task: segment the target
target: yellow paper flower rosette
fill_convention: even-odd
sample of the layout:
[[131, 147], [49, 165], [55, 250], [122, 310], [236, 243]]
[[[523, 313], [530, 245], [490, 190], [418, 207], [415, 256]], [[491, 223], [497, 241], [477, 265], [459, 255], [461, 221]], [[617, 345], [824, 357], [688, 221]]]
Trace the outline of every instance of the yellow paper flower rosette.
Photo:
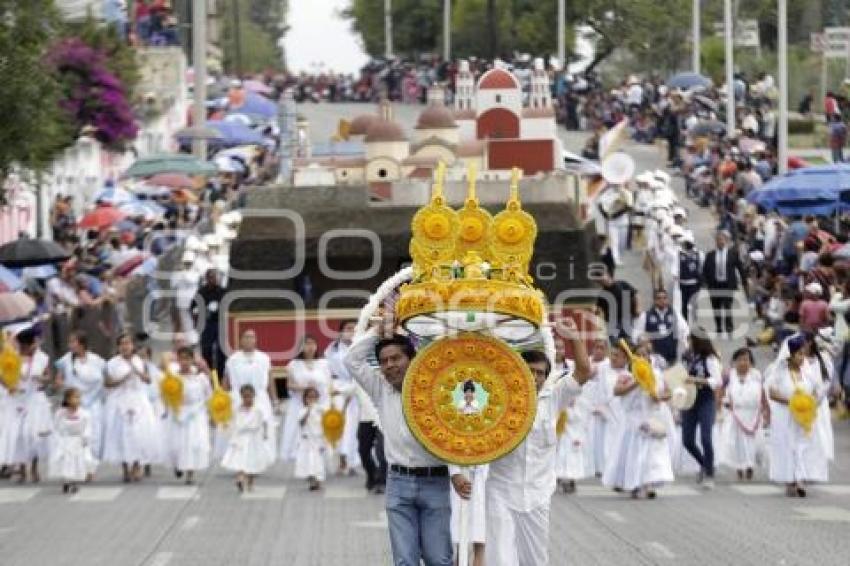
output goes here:
[[788, 407], [792, 417], [797, 424], [803, 428], [807, 435], [810, 433], [817, 414], [818, 407], [816, 399], [810, 394], [799, 388], [797, 388], [789, 399]]
[[322, 426], [324, 435], [327, 441], [335, 448], [337, 444], [341, 439], [343, 434], [345, 423], [344, 413], [335, 407], [331, 407], [322, 414]]
[[233, 410], [233, 404], [231, 396], [221, 388], [217, 372], [214, 369], [211, 373], [214, 388], [211, 396], [207, 403], [208, 410], [211, 418], [215, 424], [220, 426], [227, 425], [232, 418]]
[[21, 375], [22, 361], [20, 356], [8, 339], [3, 342], [2, 350], [0, 350], [0, 378], [5, 386], [9, 391], [13, 391], [17, 388]]
[[620, 340], [619, 345], [628, 356], [631, 366], [631, 373], [642, 390], [655, 400], [657, 393], [655, 376], [649, 361], [643, 357], [634, 355], [628, 345], [624, 340]]
[[568, 414], [566, 410], [559, 412], [558, 418], [556, 424], [556, 434], [559, 439], [565, 432], [568, 424]]
[[160, 383], [160, 393], [164, 405], [175, 413], [178, 413], [183, 401], [183, 382], [181, 378], [175, 374], [166, 366], [164, 376]]

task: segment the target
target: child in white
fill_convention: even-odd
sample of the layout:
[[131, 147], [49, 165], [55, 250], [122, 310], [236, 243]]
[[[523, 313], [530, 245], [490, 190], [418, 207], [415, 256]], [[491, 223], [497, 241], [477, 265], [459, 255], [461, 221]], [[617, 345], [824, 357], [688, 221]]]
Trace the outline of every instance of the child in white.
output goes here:
[[669, 432], [661, 402], [657, 400], [663, 392], [663, 381], [660, 376], [656, 377], [655, 399], [643, 390], [627, 368], [627, 356], [621, 348], [615, 348], [611, 355], [611, 367], [619, 372], [618, 380], [613, 393], [620, 398], [623, 412], [603, 478], [604, 485], [620, 490], [630, 491], [633, 498], [638, 498], [642, 490], [650, 500], [656, 496], [655, 488], [661, 484], [674, 480], [667, 436]]
[[[473, 566], [483, 566], [486, 534], [486, 518], [485, 493], [487, 473], [488, 469], [487, 465], [478, 465], [463, 470], [459, 468], [452, 467], [454, 473], [465, 473], [472, 480], [472, 491], [471, 496], [467, 502], [467, 516], [469, 540], [472, 544], [473, 552]], [[476, 384], [472, 381], [466, 381], [463, 385], [463, 400], [458, 407], [458, 411], [466, 415], [477, 414], [482, 410], [476, 399]], [[458, 545], [460, 537], [460, 507], [463, 502], [453, 488], [450, 495], [451, 512], [450, 530], [453, 544]]]
[[320, 395], [318, 390], [313, 387], [307, 387], [303, 392], [303, 407], [300, 411], [298, 421], [300, 429], [296, 453], [294, 474], [296, 478], [307, 479], [310, 491], [315, 491], [321, 489], [321, 483], [325, 478], [325, 463], [326, 443], [323, 432], [322, 423], [323, 410], [319, 403]]
[[604, 471], [606, 458], [616, 426], [616, 410], [614, 406], [613, 386], [616, 379], [616, 373], [611, 370], [608, 358], [608, 343], [604, 340], [599, 340], [594, 343], [591, 355], [591, 362], [593, 370], [591, 377], [583, 386], [581, 397], [588, 408], [588, 413], [586, 421], [586, 440], [584, 444], [584, 453], [585, 469], [587, 476], [601, 477]]
[[264, 411], [254, 404], [256, 392], [251, 384], [245, 384], [240, 387], [241, 404], [236, 412], [230, 439], [221, 466], [229, 470], [237, 472], [236, 484], [239, 491], [247, 490], [252, 491], [255, 476], [267, 470], [273, 459], [268, 446], [268, 422]]
[[729, 381], [725, 396], [725, 402], [728, 407], [728, 414], [721, 431], [720, 462], [737, 470], [738, 479], [752, 479], [758, 449], [762, 441], [761, 419], [763, 400], [763, 385], [760, 372], [752, 367], [753, 363], [752, 353], [746, 347], [736, 351], [733, 356], [733, 365], [729, 373]]
[[168, 426], [172, 463], [179, 472], [186, 473], [186, 485], [193, 485], [193, 472], [208, 468], [210, 464], [211, 445], [209, 419], [207, 408], [207, 402], [212, 392], [208, 376], [197, 371], [194, 362], [194, 353], [191, 348], [183, 347], [178, 350], [179, 375], [183, 383], [183, 400], [178, 412], [170, 411]]
[[95, 471], [97, 462], [92, 454], [91, 446], [92, 432], [92, 422], [90, 414], [80, 407], [81, 401], [80, 392], [73, 388], [65, 389], [62, 406], [57, 410], [54, 421], [54, 431], [55, 435], [49, 467], [49, 476], [63, 480], [63, 493], [76, 493], [78, 489], [77, 484], [86, 480], [87, 476]]

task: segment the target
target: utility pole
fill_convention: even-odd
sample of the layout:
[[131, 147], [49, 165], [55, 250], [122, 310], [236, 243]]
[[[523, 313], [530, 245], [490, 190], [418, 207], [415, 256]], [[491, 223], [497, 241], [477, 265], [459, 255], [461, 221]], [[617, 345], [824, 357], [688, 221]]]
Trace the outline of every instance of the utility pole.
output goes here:
[[444, 0], [443, 9], [443, 60], [447, 63], [451, 61], [451, 0]]
[[699, 74], [701, 70], [701, 0], [693, 0], [692, 17], [692, 39], [693, 43], [692, 48], [692, 69], [694, 73]]
[[732, 0], [724, 0], [724, 24], [725, 46], [725, 68], [727, 95], [726, 123], [727, 131], [727, 137], [734, 135], [736, 119], [735, 112], [736, 107], [734, 81], [734, 35], [732, 15]]
[[392, 26], [392, 4], [391, 0], [384, 0], [385, 48], [385, 56], [387, 59], [391, 59], [393, 55]]
[[[206, 127], [206, 82], [207, 78], [206, 59], [207, 42], [206, 38], [207, 10], [206, 0], [193, 0], [193, 54], [194, 88], [193, 126], [200, 134]], [[207, 140], [199, 134], [193, 141], [192, 146], [194, 155], [201, 160], [207, 160]]]
[[778, 0], [778, 65], [779, 111], [778, 132], [778, 169], [780, 174], [786, 173], [788, 164], [788, 70], [787, 65], [788, 45], [787, 0]]
[[566, 71], [567, 66], [565, 61], [566, 55], [566, 45], [565, 41], [566, 23], [566, 0], [558, 0], [557, 33], [558, 33], [557, 44], [557, 57], [562, 69]]
[[235, 67], [237, 78], [242, 78], [243, 63], [242, 58], [241, 23], [240, 5], [238, 0], [232, 0], [232, 4], [234, 28], [234, 37]]

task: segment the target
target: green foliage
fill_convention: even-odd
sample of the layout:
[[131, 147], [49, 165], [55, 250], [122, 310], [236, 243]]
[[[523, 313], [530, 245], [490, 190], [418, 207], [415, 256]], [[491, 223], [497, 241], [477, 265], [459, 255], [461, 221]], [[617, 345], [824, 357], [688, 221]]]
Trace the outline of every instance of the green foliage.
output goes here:
[[220, 20], [222, 24], [222, 47], [224, 54], [224, 66], [226, 71], [232, 73], [252, 74], [271, 69], [278, 69], [283, 65], [277, 42], [281, 32], [278, 26], [281, 20], [279, 2], [271, 0], [224, 0], [218, 4], [221, 12]]

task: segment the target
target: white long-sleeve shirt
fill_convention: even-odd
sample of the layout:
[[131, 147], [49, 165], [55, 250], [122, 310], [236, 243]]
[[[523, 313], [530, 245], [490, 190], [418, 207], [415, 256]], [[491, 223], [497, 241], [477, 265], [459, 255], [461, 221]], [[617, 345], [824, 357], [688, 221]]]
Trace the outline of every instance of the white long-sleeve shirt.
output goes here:
[[581, 392], [581, 387], [572, 376], [561, 378], [553, 384], [545, 386], [538, 395], [537, 411], [532, 429], [520, 445], [509, 454], [489, 464], [487, 483], [487, 497], [497, 497], [508, 507], [519, 512], [527, 512], [544, 505], [548, 505], [556, 487], [555, 456], [557, 443], [556, 426], [559, 413], [567, 408], [571, 400], [577, 398]]
[[421, 445], [411, 432], [404, 417], [401, 394], [386, 381], [380, 370], [370, 365], [368, 359], [378, 341], [375, 329], [370, 329], [367, 333], [354, 341], [345, 357], [345, 364], [350, 374], [364, 390], [374, 404], [379, 417], [384, 436], [384, 449], [388, 463], [409, 467], [430, 467], [445, 464], [433, 456]]

